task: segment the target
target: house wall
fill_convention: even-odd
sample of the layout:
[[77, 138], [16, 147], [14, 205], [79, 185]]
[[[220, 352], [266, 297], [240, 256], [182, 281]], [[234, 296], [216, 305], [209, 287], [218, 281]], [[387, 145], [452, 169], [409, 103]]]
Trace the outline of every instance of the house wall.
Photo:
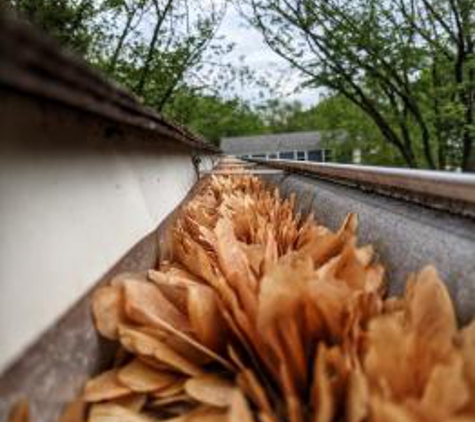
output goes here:
[[[283, 150], [270, 152], [266, 151], [257, 153], [255, 152], [250, 153], [244, 152], [238, 155], [245, 158], [260, 158], [273, 159], [277, 158], [284, 159], [291, 159], [305, 161], [313, 161], [324, 162], [331, 161], [332, 151], [328, 149], [320, 149], [316, 149], [308, 150], [303, 149], [295, 150]], [[318, 159], [314, 158], [316, 153], [319, 157]]]
[[196, 181], [197, 177], [189, 149], [158, 139], [150, 132], [140, 132], [53, 104], [38, 101], [1, 89], [0, 122], [0, 371], [49, 326], [121, 257], [137, 242], [156, 227], [159, 222], [176, 207]]

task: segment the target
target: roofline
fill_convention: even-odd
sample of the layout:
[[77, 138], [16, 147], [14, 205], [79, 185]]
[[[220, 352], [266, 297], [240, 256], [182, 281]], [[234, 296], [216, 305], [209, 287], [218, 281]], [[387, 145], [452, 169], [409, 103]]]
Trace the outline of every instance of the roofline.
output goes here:
[[319, 135], [330, 132], [335, 132], [328, 130], [317, 130], [313, 131], [303, 131], [287, 132], [283, 132], [268, 134], [264, 134], [248, 135], [242, 136], [222, 137], [220, 141], [227, 140], [251, 139], [260, 138], [274, 138], [284, 136], [310, 135], [315, 134], [319, 134]]
[[0, 85], [34, 96], [55, 101], [74, 108], [124, 124], [150, 131], [170, 140], [178, 142], [198, 151], [209, 153], [219, 153], [220, 149], [209, 143], [186, 128], [175, 123], [142, 104], [134, 95], [108, 80], [97, 71], [93, 70], [84, 60], [60, 48], [59, 44], [24, 22], [11, 18], [4, 10], [0, 10]]

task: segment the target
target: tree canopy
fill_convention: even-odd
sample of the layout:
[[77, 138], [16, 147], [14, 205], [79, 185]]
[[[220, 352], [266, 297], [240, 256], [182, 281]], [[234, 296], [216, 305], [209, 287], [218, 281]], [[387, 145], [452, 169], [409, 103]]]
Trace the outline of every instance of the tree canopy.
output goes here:
[[474, 125], [475, 76], [474, 45], [475, 25], [473, 0], [440, 0], [436, 2], [428, 0], [300, 0], [245, 0], [240, 2], [244, 15], [263, 35], [268, 45], [305, 76], [307, 85], [324, 87], [343, 96], [358, 107], [373, 121], [385, 140], [395, 148], [409, 167], [445, 168], [449, 166], [461, 167], [465, 170], [475, 169]]
[[[277, 0], [7, 0], [19, 14], [49, 33], [64, 45], [82, 55], [94, 66], [132, 91], [150, 106], [199, 132], [215, 143], [223, 136], [306, 130], [345, 131], [347, 142], [332, 146], [341, 150], [340, 159], [348, 160], [350, 148], [360, 148], [366, 163], [400, 165], [418, 168], [475, 170], [475, 4], [472, 0]], [[275, 93], [268, 81], [258, 78], [251, 68], [228, 63], [225, 58], [235, 46], [217, 33], [229, 7], [237, 7], [247, 22], [261, 33], [267, 45], [295, 69], [303, 79], [302, 87], [323, 91], [326, 97], [316, 106], [306, 110], [300, 103], [286, 102]], [[255, 84], [267, 92], [270, 100], [254, 103], [244, 99], [239, 90], [231, 91], [237, 80], [243, 85]]]

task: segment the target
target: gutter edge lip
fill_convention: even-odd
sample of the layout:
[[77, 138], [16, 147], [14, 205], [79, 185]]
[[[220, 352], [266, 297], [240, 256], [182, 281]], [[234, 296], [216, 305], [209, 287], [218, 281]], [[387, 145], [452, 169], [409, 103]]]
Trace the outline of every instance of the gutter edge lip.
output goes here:
[[2, 65], [0, 69], [0, 85], [37, 97], [44, 98], [114, 121], [153, 132], [198, 151], [216, 154], [222, 152], [219, 148], [205, 141], [205, 139], [182, 126], [155, 112], [149, 107], [142, 104], [138, 98], [113, 81], [108, 80], [96, 70], [92, 68], [81, 58], [68, 51], [62, 49], [56, 41], [46, 36], [26, 22], [13, 18], [7, 13], [0, 11], [0, 61]]

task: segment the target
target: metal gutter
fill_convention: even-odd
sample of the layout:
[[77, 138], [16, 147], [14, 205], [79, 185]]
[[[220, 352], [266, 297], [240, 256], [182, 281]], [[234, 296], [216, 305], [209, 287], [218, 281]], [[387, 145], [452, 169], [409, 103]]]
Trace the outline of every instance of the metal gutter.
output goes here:
[[12, 405], [20, 399], [28, 397], [32, 418], [36, 422], [56, 422], [65, 405], [79, 396], [87, 379], [110, 366], [117, 352], [117, 345], [99, 336], [94, 326], [90, 306], [90, 299], [92, 291], [99, 286], [109, 282], [112, 277], [120, 273], [144, 271], [154, 267], [166, 250], [161, 248], [167, 241], [166, 234], [182, 207], [193, 198], [206, 182], [206, 178], [197, 182], [182, 202], [162, 221], [158, 227], [132, 247], [118, 262], [99, 279], [89, 291], [85, 294], [23, 352], [0, 375], [0, 421], [4, 422]]
[[437, 171], [418, 170], [383, 167], [376, 167], [357, 165], [330, 164], [290, 160], [258, 159], [253, 159], [250, 161], [293, 173], [297, 173], [356, 187], [366, 191], [371, 191], [386, 195], [403, 199], [457, 214], [475, 217], [475, 175]]
[[447, 286], [454, 303], [459, 322], [463, 324], [469, 322], [475, 315], [475, 220], [417, 204], [383, 195], [369, 193], [351, 186], [296, 173], [289, 173], [279, 176], [261, 176], [272, 186], [277, 187], [283, 198], [295, 196], [297, 211], [303, 215], [313, 214], [315, 219], [333, 230], [338, 230], [348, 213], [355, 213], [358, 217], [358, 245], [372, 244], [376, 252], [376, 259], [384, 265], [388, 284], [388, 295], [403, 294], [408, 276], [428, 265], [434, 265]]

